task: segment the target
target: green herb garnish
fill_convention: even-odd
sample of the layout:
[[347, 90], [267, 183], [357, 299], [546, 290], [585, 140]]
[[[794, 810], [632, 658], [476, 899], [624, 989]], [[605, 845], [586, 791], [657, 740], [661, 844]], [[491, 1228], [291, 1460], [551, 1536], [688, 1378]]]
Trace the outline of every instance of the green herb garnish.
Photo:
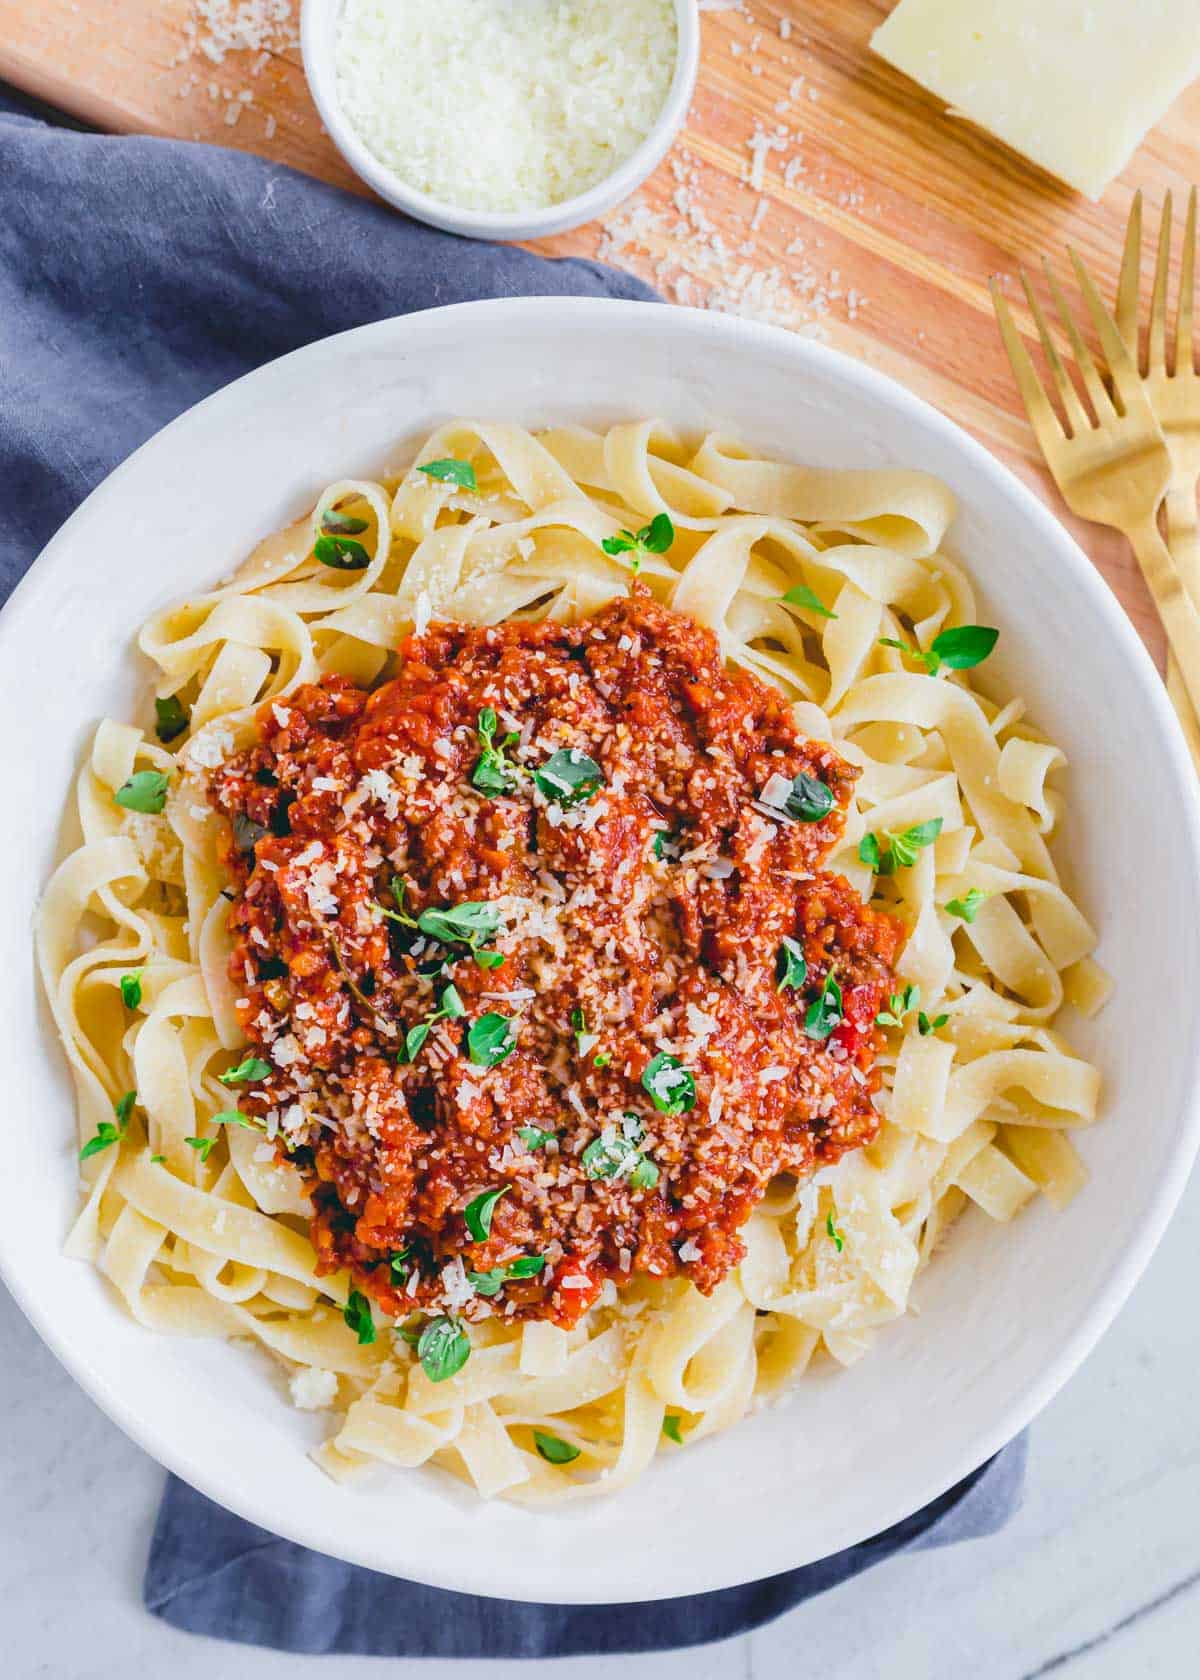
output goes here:
[[678, 838], [673, 831], [656, 830], [653, 845], [653, 854], [656, 860], [661, 861], [667, 858], [668, 848], [673, 848]]
[[406, 1031], [404, 1041], [404, 1049], [400, 1061], [408, 1063], [413, 1063], [428, 1038], [431, 1028], [431, 1023], [427, 1021], [422, 1021]]
[[652, 1189], [657, 1185], [660, 1176], [658, 1166], [647, 1157], [643, 1155], [629, 1176], [630, 1187], [637, 1190]]
[[159, 740], [165, 744], [175, 739], [188, 728], [188, 716], [176, 695], [163, 698], [155, 698], [156, 723], [155, 731]]
[[600, 765], [589, 756], [574, 748], [557, 750], [534, 774], [535, 783], [546, 799], [566, 808], [590, 799], [604, 783], [604, 775]]
[[815, 593], [809, 586], [801, 584], [793, 587], [779, 598], [782, 603], [809, 609], [828, 619], [837, 618], [837, 614], [826, 607]]
[[507, 1281], [523, 1279], [538, 1275], [544, 1269], [546, 1262], [543, 1255], [521, 1257], [506, 1265], [496, 1267], [482, 1273], [468, 1270], [467, 1276], [478, 1294], [487, 1298], [494, 1297]]
[[641, 1083], [659, 1111], [670, 1114], [678, 1114], [692, 1109], [695, 1105], [696, 1093], [693, 1076], [676, 1057], [660, 1052], [649, 1062], [642, 1075]]
[[149, 1161], [153, 1164], [160, 1164], [165, 1162], [166, 1158], [165, 1154], [152, 1154]]
[[482, 749], [471, 774], [471, 783], [479, 791], [492, 798], [511, 793], [516, 781], [524, 772], [523, 767], [507, 759], [506, 752], [520, 741], [520, 733], [512, 730], [497, 742], [495, 738], [499, 720], [494, 709], [488, 707], [481, 710], [478, 715], [476, 730]]
[[201, 1161], [206, 1163], [216, 1141], [215, 1137], [188, 1136], [184, 1138], [184, 1142], [198, 1152]]
[[949, 1016], [945, 1013], [940, 1014], [931, 1020], [929, 1016], [923, 1011], [918, 1011], [918, 1030], [921, 1036], [928, 1036], [947, 1023]]
[[[597, 1137], [582, 1152], [580, 1160], [588, 1177], [595, 1179], [614, 1178], [624, 1173], [633, 1184], [633, 1176], [640, 1165], [653, 1166], [640, 1152], [637, 1146], [644, 1136], [644, 1129], [638, 1116], [630, 1110], [624, 1116], [622, 1133]], [[633, 1187], [646, 1188], [657, 1182], [657, 1168], [653, 1168], [653, 1179]]]
[[486, 1191], [472, 1200], [464, 1210], [464, 1220], [470, 1234], [475, 1241], [482, 1242], [487, 1240], [490, 1235], [494, 1210], [501, 1197], [512, 1187], [507, 1185], [498, 1189]]
[[543, 1129], [533, 1126], [522, 1126], [517, 1129], [517, 1134], [530, 1152], [535, 1152], [545, 1147], [557, 1137], [557, 1132]]
[[389, 1258], [389, 1270], [393, 1284], [399, 1286], [407, 1281], [411, 1251], [406, 1247], [391, 1254]]
[[532, 1433], [537, 1450], [541, 1457], [551, 1464], [560, 1465], [572, 1462], [580, 1456], [581, 1449], [554, 1436], [535, 1429]]
[[130, 1010], [138, 1008], [142, 999], [142, 968], [124, 975], [120, 979], [120, 990], [123, 1004]]
[[980, 664], [991, 654], [1000, 632], [993, 628], [975, 625], [968, 625], [942, 631], [933, 641], [928, 650], [922, 650], [894, 638], [881, 638], [878, 644], [896, 649], [922, 662], [930, 675], [936, 676], [942, 668], [954, 670], [970, 669]]
[[468, 1030], [467, 1041], [468, 1055], [471, 1062], [479, 1067], [490, 1068], [496, 1066], [510, 1055], [516, 1047], [512, 1020], [500, 1014], [490, 1011], [472, 1024]]
[[468, 461], [455, 458], [446, 458], [421, 465], [417, 470], [436, 481], [453, 483], [460, 488], [475, 492], [478, 488], [474, 466]]
[[865, 834], [859, 843], [858, 855], [861, 862], [879, 875], [891, 875], [898, 867], [911, 868], [916, 862], [918, 851], [932, 844], [940, 833], [943, 825], [943, 818], [935, 818], [896, 833], [881, 831], [882, 837], [888, 844], [881, 848], [880, 837], [873, 833]]
[[596, 1054], [593, 1059], [593, 1067], [598, 1070], [602, 1070], [610, 1064], [613, 1058], [611, 1052], [605, 1051]]
[[948, 901], [944, 907], [948, 912], [969, 924], [974, 922], [979, 910], [988, 897], [987, 893], [972, 886], [963, 898], [955, 898]]
[[805, 1031], [808, 1036], [819, 1041], [825, 1041], [843, 1021], [843, 1000], [840, 985], [831, 969], [825, 977], [818, 995], [808, 1008], [805, 1018]]
[[367, 569], [371, 562], [371, 558], [362, 544], [350, 537], [326, 535], [316, 537], [313, 548], [314, 557], [323, 565], [333, 569], [352, 571]]
[[96, 1135], [82, 1147], [79, 1153], [80, 1160], [85, 1160], [120, 1140], [126, 1130], [136, 1099], [136, 1091], [128, 1091], [114, 1105], [116, 1123], [105, 1121], [98, 1123]]
[[345, 514], [333, 508], [328, 508], [323, 511], [321, 522], [323, 530], [327, 533], [344, 536], [356, 536], [367, 530], [370, 522], [362, 518]]
[[421, 1332], [416, 1345], [419, 1360], [428, 1379], [434, 1383], [449, 1379], [462, 1369], [469, 1357], [471, 1349], [470, 1339], [460, 1323], [448, 1316], [441, 1316], [430, 1321]]
[[682, 1445], [681, 1420], [679, 1414], [665, 1414], [660, 1431], [676, 1444]]
[[228, 1087], [242, 1083], [263, 1081], [270, 1077], [273, 1071], [271, 1065], [261, 1058], [250, 1056], [237, 1065], [218, 1076], [219, 1082]]
[[126, 809], [143, 814], [160, 814], [164, 808], [169, 781], [168, 773], [151, 770], [141, 770], [133, 773], [129, 778], [114, 794], [114, 802]]
[[792, 788], [782, 807], [785, 813], [795, 819], [808, 823], [820, 822], [834, 807], [834, 797], [830, 788], [819, 779], [802, 772], [793, 779]]
[[802, 948], [797, 941], [789, 936], [783, 936], [777, 955], [777, 972], [779, 976], [776, 987], [778, 993], [790, 988], [799, 989], [805, 983], [807, 976], [807, 962]]
[[843, 1236], [835, 1224], [833, 1210], [831, 1209], [827, 1216], [826, 1225], [827, 1234], [833, 1242], [838, 1253], [842, 1252], [845, 1246]]
[[920, 1005], [920, 987], [911, 984], [889, 998], [889, 1010], [878, 1013], [874, 1021], [877, 1026], [902, 1029], [904, 1017]]
[[660, 512], [645, 526], [636, 532], [623, 528], [617, 536], [603, 539], [601, 545], [604, 552], [614, 558], [627, 553], [632, 556], [631, 568], [635, 574], [639, 571], [643, 557], [647, 555], [661, 555], [669, 550], [675, 538], [675, 529], [669, 515]]
[[348, 1328], [355, 1333], [360, 1346], [371, 1345], [376, 1341], [377, 1330], [373, 1317], [370, 1303], [364, 1294], [357, 1290], [351, 1290], [343, 1313], [343, 1318]]
[[265, 1121], [245, 1114], [239, 1110], [235, 1109], [221, 1112], [213, 1116], [212, 1124], [220, 1126], [233, 1126], [251, 1130], [265, 1130]]

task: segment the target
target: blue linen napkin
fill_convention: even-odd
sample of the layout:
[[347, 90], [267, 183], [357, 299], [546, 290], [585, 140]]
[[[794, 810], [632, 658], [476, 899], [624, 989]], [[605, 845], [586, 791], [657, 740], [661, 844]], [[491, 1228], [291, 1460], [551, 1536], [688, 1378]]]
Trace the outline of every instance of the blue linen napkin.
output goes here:
[[[443, 303], [514, 294], [655, 298], [640, 280], [590, 261], [548, 261], [517, 249], [453, 238], [262, 160], [205, 146], [72, 132], [34, 120], [0, 90], [0, 540], [0, 601], [65, 518], [117, 463], [176, 415], [230, 380], [303, 344], [362, 323]], [[754, 1627], [895, 1553], [940, 1545], [997, 1531], [1020, 1502], [1025, 1443], [1018, 1441], [931, 1505], [875, 1538], [824, 1561], [744, 1587], [646, 1605], [568, 1607], [511, 1603], [428, 1588], [354, 1567], [277, 1539], [169, 1477], [153, 1540], [143, 1593], [150, 1611], [189, 1631], [294, 1651], [466, 1657], [542, 1656], [659, 1650], [725, 1638]]]

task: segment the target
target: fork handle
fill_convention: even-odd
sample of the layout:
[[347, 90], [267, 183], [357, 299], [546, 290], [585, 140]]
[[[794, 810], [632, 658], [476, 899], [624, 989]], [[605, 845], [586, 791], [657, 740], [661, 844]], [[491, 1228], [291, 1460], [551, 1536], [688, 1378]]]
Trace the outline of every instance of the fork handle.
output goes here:
[[1127, 530], [1127, 535], [1154, 600], [1179, 668], [1179, 673], [1194, 709], [1200, 715], [1200, 615], [1175, 568], [1171, 553], [1153, 520]]
[[1168, 544], [1172, 560], [1193, 602], [1200, 608], [1200, 527], [1198, 523], [1196, 493], [1194, 484], [1190, 484], [1168, 491], [1166, 502]]

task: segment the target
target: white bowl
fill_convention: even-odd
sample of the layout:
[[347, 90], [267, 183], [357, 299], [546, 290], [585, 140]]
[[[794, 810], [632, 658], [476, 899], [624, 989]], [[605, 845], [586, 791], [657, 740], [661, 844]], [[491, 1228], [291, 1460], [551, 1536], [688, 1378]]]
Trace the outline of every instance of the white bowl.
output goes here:
[[500, 241], [535, 239], [561, 233], [598, 218], [636, 191], [662, 160], [686, 117], [695, 85], [700, 51], [700, 30], [697, 0], [673, 0], [677, 27], [677, 52], [674, 74], [657, 121], [637, 149], [609, 175], [580, 194], [539, 210], [485, 213], [442, 202], [412, 187], [373, 154], [345, 115], [338, 95], [335, 45], [338, 21], [345, 0], [303, 0], [301, 23], [302, 54], [310, 91], [327, 131], [349, 166], [384, 199], [414, 218], [456, 234]]
[[[1198, 1141], [1200, 833], [1191, 767], [1161, 685], [1139, 640], [1084, 556], [1034, 496], [950, 422], [877, 372], [778, 329], [656, 305], [537, 298], [464, 305], [377, 323], [301, 350], [229, 386], [166, 428], [112, 475], [55, 537], [0, 617], [0, 714], [10, 719], [5, 757], [6, 862], [0, 1048], [7, 1086], [0, 1269], [39, 1332], [102, 1407], [147, 1450], [206, 1493], [267, 1529], [374, 1568], [444, 1587], [540, 1601], [617, 1602], [685, 1594], [764, 1577], [864, 1539], [935, 1497], [1001, 1447], [1046, 1403], [1103, 1332], [1148, 1260], [1181, 1190]], [[264, 535], [301, 513], [329, 480], [395, 463], [434, 423], [459, 414], [547, 423], [660, 415], [692, 431], [717, 427], [797, 460], [833, 466], [911, 465], [940, 474], [961, 500], [953, 544], [978, 580], [984, 620], [1002, 627], [991, 680], [1018, 693], [1070, 756], [1070, 817], [1060, 851], [1075, 891], [1102, 931], [1101, 956], [1120, 982], [1104, 1016], [1071, 1032], [1105, 1074], [1104, 1118], [1080, 1139], [1092, 1181], [1063, 1215], [1038, 1202], [1008, 1228], [970, 1212], [917, 1288], [921, 1314], [884, 1331], [871, 1355], [846, 1373], [805, 1380], [790, 1398], [710, 1442], [659, 1461], [630, 1492], [549, 1515], [478, 1501], [433, 1471], [405, 1472], [363, 1489], [333, 1485], [304, 1455], [326, 1424], [290, 1408], [276, 1374], [245, 1347], [153, 1337], [128, 1320], [98, 1275], [58, 1253], [75, 1205], [74, 1123], [69, 1083], [31, 976], [30, 913], [60, 848], [60, 806], [97, 716], [127, 717], [150, 679], [134, 652], [134, 630], [154, 608], [212, 584]]]

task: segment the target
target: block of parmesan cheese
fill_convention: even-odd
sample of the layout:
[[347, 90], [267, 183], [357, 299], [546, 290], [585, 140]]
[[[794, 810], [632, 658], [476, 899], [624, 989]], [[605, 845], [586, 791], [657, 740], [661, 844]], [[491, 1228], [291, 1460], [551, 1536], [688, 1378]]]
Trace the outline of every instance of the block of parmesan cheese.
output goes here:
[[949, 104], [954, 114], [968, 119], [1093, 199], [1122, 169], [1139, 143], [1188, 83], [1200, 74], [1200, 0], [902, 0], [871, 40], [875, 52]]

